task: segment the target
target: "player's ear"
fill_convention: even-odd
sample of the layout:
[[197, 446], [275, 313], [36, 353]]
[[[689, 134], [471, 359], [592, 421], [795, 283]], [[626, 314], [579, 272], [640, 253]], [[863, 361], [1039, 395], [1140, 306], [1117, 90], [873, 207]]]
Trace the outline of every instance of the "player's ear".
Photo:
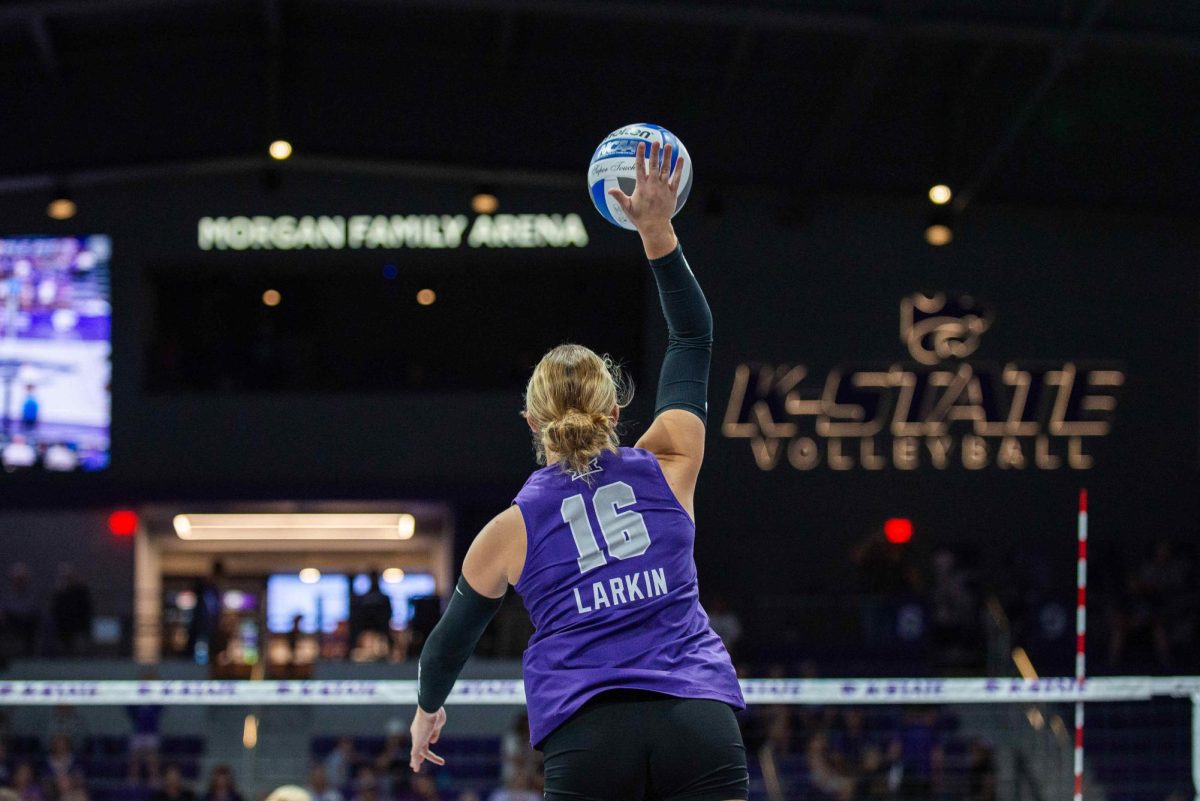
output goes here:
[[532, 432], [536, 434], [540, 433], [540, 429], [532, 417], [527, 416], [525, 417], [527, 424]]
[[613, 418], [614, 422], [619, 422], [621, 408], [618, 406], [614, 406], [609, 415]]

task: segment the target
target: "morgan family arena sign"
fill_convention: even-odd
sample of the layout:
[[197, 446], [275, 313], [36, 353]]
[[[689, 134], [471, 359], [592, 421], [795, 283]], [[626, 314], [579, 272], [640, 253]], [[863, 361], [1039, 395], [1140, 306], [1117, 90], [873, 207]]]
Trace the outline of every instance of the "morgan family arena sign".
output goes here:
[[1085, 366], [1070, 361], [1054, 363], [989, 363], [969, 360], [992, 323], [992, 316], [971, 297], [916, 293], [901, 300], [900, 336], [914, 362], [877, 368], [841, 366], [818, 378], [804, 364], [744, 364], [737, 366], [722, 429], [726, 437], [748, 439], [757, 465], [766, 472], [785, 462], [796, 469], [870, 470], [962, 467], [971, 471], [991, 467], [1020, 470], [1088, 469], [1095, 463], [1088, 445], [1110, 433], [1118, 389], [1125, 383], [1125, 373], [1110, 366]]
[[476, 216], [420, 214], [404, 215], [253, 216], [203, 217], [198, 222], [198, 247], [202, 250], [339, 250], [416, 248], [421, 249], [454, 249], [465, 245], [472, 248], [554, 248], [583, 247], [588, 244], [588, 235], [579, 214], [481, 214]]

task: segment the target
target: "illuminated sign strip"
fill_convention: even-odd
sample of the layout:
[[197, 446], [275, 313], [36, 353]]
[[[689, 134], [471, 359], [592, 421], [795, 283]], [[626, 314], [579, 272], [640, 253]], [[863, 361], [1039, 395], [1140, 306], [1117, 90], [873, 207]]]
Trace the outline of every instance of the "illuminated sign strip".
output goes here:
[[490, 248], [563, 248], [588, 246], [589, 237], [579, 214], [481, 214], [477, 216], [434, 214], [385, 215], [225, 216], [200, 218], [197, 228], [197, 245], [203, 251], [293, 250], [421, 249]]
[[[1068, 677], [1031, 680], [1012, 678], [980, 678], [782, 679], [742, 680], [741, 685], [746, 701], [752, 704], [879, 704], [1053, 702], [1084, 700], [1089, 702], [1145, 700], [1158, 696], [1185, 697], [1200, 694], [1200, 676], [1173, 677], [1097, 677], [1081, 683]], [[68, 701], [75, 705], [121, 705], [146, 703], [184, 705], [233, 705], [416, 704], [417, 681], [115, 681], [0, 681], [0, 706], [50, 706]], [[447, 700], [447, 705], [520, 705], [525, 703], [524, 685], [520, 680], [461, 680]]]
[[926, 465], [943, 470], [956, 463], [971, 471], [993, 466], [1003, 469], [1089, 469], [1095, 463], [1086, 443], [1110, 433], [1119, 388], [1125, 384], [1125, 373], [1108, 365], [1101, 369], [1067, 361], [1051, 365], [965, 361], [977, 350], [980, 336], [990, 328], [992, 317], [967, 295], [950, 301], [944, 294], [929, 296], [918, 294], [902, 299], [900, 335], [916, 364], [894, 364], [884, 369], [836, 367], [823, 376], [810, 376], [808, 365], [742, 364], [736, 368], [722, 430], [726, 438], [749, 438], [754, 459], [761, 470], [771, 470], [785, 461], [797, 470], [811, 470], [823, 465], [833, 470], [917, 469]]

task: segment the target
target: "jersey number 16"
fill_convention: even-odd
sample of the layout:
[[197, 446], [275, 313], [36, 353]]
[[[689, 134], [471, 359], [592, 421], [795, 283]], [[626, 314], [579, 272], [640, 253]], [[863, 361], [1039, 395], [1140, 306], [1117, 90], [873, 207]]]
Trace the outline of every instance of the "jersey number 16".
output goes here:
[[[650, 544], [650, 538], [642, 514], [628, 508], [637, 502], [632, 487], [626, 483], [619, 481], [598, 487], [593, 496], [593, 507], [610, 556], [623, 560], [644, 555]], [[576, 494], [563, 500], [561, 507], [562, 518], [569, 526], [579, 554], [578, 564], [582, 574], [608, 563], [597, 544], [582, 494]]]

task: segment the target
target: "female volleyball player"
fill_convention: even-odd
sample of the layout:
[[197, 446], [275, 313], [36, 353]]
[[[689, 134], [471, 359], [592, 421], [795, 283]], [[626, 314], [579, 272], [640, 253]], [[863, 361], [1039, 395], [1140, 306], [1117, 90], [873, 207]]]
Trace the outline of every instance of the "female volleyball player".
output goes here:
[[645, 797], [673, 801], [739, 801], [747, 798], [748, 778], [744, 748], [733, 709], [745, 707], [731, 661], [699, 603], [694, 559], [693, 495], [703, 456], [712, 326], [708, 305], [682, 254], [671, 225], [683, 160], [654, 144], [647, 164], [644, 145], [639, 145], [634, 195], [612, 192], [639, 231], [658, 288], [670, 340], [662, 366], [653, 423], [633, 448], [620, 447], [614, 428], [629, 393], [612, 362], [579, 345], [560, 345], [543, 356], [527, 385], [524, 411], [542, 468], [532, 474], [510, 507], [484, 526], [468, 551], [452, 601], [424, 646], [419, 665], [418, 707], [412, 726], [411, 768], [418, 770], [423, 761], [445, 764], [432, 750], [447, 719], [442, 704], [511, 583], [522, 597], [536, 629], [523, 658], [531, 741], [544, 752], [546, 800], [634, 801]]

